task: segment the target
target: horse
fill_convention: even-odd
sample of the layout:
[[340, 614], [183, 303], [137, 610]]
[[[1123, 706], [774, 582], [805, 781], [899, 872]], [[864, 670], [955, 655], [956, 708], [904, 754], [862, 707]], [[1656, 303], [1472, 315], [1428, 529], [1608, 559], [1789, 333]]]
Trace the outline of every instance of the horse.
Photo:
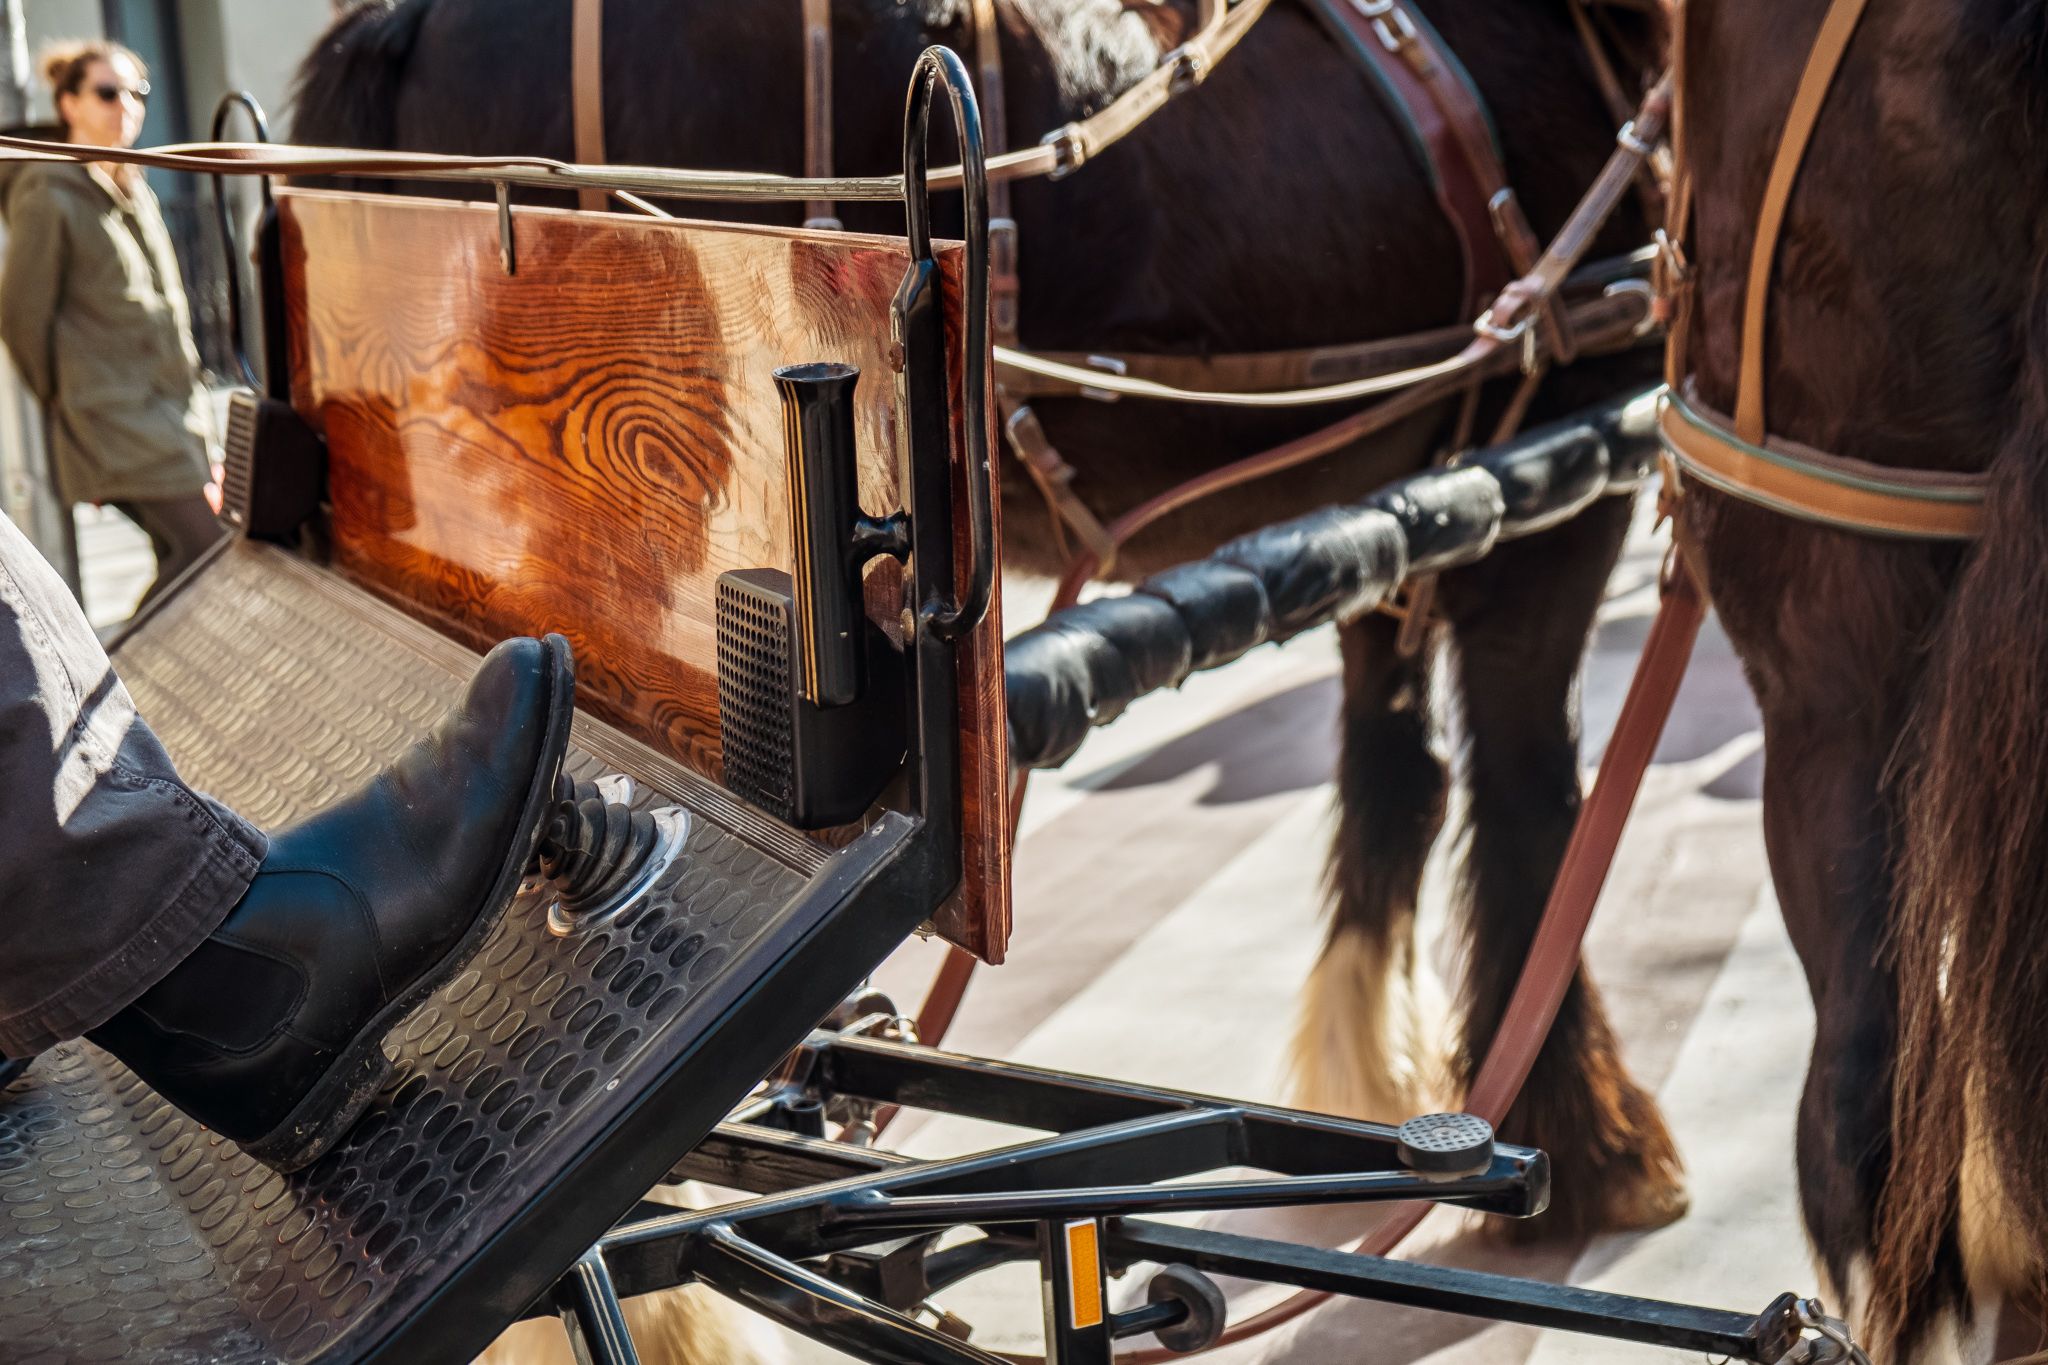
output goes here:
[[[1305, 991], [1294, 1051], [1295, 1096], [1306, 1107], [1393, 1121], [1448, 1103], [1491, 1044], [1581, 799], [1574, 678], [1632, 511], [1611, 498], [1569, 523], [1442, 577], [1428, 649], [1403, 651], [1394, 619], [1373, 614], [1340, 626], [1344, 697], [1328, 938]], [[1023, 338], [1035, 348], [1209, 354], [1342, 343], [1457, 323], [1466, 280], [1422, 163], [1372, 83], [1301, 5], [1281, 0], [1202, 86], [1070, 177], [1016, 183]], [[371, 0], [341, 17], [305, 60], [295, 92], [294, 138], [302, 142], [457, 153], [573, 154], [570, 7], [557, 0]], [[801, 172], [804, 161], [800, 6], [611, 0], [604, 15], [605, 144], [613, 162]], [[1503, 1134], [1550, 1151], [1557, 1199], [1541, 1223], [1558, 1235], [1661, 1225], [1686, 1207], [1678, 1155], [1653, 1099], [1627, 1075], [1594, 987], [1581, 972]], [[1566, 0], [1426, 0], [1428, 15], [1492, 107], [1509, 175], [1539, 236], [1557, 229], [1609, 154], [1616, 128]], [[1086, 115], [1151, 70], [1194, 24], [1192, 0], [1002, 0], [1007, 123], [1019, 140]], [[1036, 402], [1048, 435], [1079, 473], [1073, 489], [1104, 522], [1176, 482], [1326, 424], [1339, 409], [1244, 412], [1074, 398]], [[835, 169], [886, 173], [900, 159], [900, 76], [932, 42], [971, 52], [968, 0], [843, 0], [832, 6]], [[1126, 547], [1118, 571], [1134, 576], [1206, 553], [1224, 539], [1310, 508], [1358, 496], [1428, 464], [1446, 438], [1454, 404], [1441, 405], [1379, 438], [1170, 518]], [[1441, 752], [1431, 681], [1441, 654], [1462, 704], [1470, 832], [1462, 898], [1469, 945], [1461, 1028], [1442, 1078], [1413, 930], [1423, 866], [1444, 825], [1453, 769]], [[1540, 422], [1655, 381], [1656, 357], [1638, 350], [1553, 371], [1527, 414]], [[1012, 568], [1057, 573], [1056, 528], [1025, 479], [1003, 487], [1004, 551]], [[1594, 248], [1617, 255], [1649, 240], [1642, 209], [1628, 205]], [[690, 205], [679, 212], [795, 225], [798, 209]], [[845, 204], [849, 230], [901, 231], [887, 206]], [[1661, 42], [1652, 14], [1622, 8], [1613, 17], [1647, 53]], [[1479, 431], [1506, 407], [1512, 382], [1483, 394]]]
[[[2048, 8], [2038, 0], [1882, 0], [1863, 13], [1826, 94], [1789, 199], [1757, 345], [1769, 435], [1884, 468], [1983, 474], [1982, 532], [1973, 541], [1881, 537], [1792, 518], [1692, 480], [1677, 514], [1680, 534], [1761, 703], [1765, 741], [1764, 819], [1773, 880], [1814, 1000], [1816, 1032], [1796, 1130], [1802, 1214], [1823, 1273], [1875, 1358], [1902, 1361], [1982, 1358], [2003, 1300], [2038, 1309], [2048, 1253], [2048, 1137], [2040, 1104], [2048, 1074], [2048, 935], [2040, 928], [2041, 887], [2048, 882], [2048, 799], [2037, 767], [2048, 741], [2048, 311], [2048, 239], [2037, 209], [2048, 193]], [[1825, 10], [1823, 0], [1693, 0], [1684, 27], [1684, 135], [1695, 191], [1689, 348], [1696, 401], [1729, 413], [1742, 389], [1743, 296], [1774, 146]]]

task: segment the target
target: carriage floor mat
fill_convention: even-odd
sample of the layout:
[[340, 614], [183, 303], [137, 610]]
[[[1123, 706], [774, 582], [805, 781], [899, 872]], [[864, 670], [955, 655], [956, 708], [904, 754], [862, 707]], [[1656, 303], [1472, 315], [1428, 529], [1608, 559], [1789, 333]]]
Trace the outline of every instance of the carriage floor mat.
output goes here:
[[[550, 887], [530, 882], [474, 962], [387, 1040], [397, 1069], [360, 1124], [322, 1160], [290, 1177], [277, 1174], [169, 1107], [111, 1057], [81, 1042], [58, 1047], [0, 1090], [0, 1358], [13, 1363], [120, 1360], [235, 1362], [466, 1359], [527, 1307], [913, 926], [922, 913], [896, 887], [883, 912], [850, 899], [887, 880], [887, 822], [835, 855], [765, 820], [662, 757], [579, 714], [566, 770], [581, 782], [622, 770], [635, 781], [635, 808], [681, 806], [692, 812], [681, 853], [623, 908], [565, 936], [549, 931]], [[299, 818], [342, 796], [429, 727], [458, 693], [476, 657], [333, 577], [272, 548], [238, 543], [124, 643], [116, 663], [188, 778], [266, 826]]]

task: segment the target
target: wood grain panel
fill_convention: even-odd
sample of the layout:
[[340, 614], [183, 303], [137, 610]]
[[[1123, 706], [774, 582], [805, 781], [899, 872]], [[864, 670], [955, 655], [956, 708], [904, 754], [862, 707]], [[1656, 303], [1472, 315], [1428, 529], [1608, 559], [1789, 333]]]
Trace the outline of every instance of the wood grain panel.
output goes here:
[[[346, 573], [447, 633], [480, 647], [511, 634], [561, 631], [576, 645], [580, 699], [589, 709], [711, 779], [720, 776], [713, 583], [727, 569], [792, 566], [793, 550], [774, 367], [827, 359], [861, 367], [857, 415], [862, 503], [878, 513], [899, 506], [888, 305], [904, 271], [904, 247], [894, 239], [515, 208], [515, 273], [501, 268], [496, 210], [488, 205], [298, 190], [280, 194], [293, 403], [329, 437], [335, 563]], [[962, 895], [938, 920], [942, 934], [996, 962], [1008, 935], [1007, 772], [998, 611], [964, 649], [961, 685], [969, 869]], [[869, 615], [900, 640], [901, 573], [885, 559], [867, 577]], [[956, 340], [959, 252], [944, 257]], [[957, 421], [952, 459], [965, 504]]]

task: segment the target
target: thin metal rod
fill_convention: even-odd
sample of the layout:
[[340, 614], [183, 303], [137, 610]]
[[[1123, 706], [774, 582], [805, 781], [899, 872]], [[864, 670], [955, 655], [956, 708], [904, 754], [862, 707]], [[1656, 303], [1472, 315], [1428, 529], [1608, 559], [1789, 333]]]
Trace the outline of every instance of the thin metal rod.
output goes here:
[[936, 45], [922, 53], [909, 89], [904, 128], [904, 201], [912, 261], [931, 261], [928, 149], [930, 113], [937, 85], [944, 84], [955, 126], [963, 171], [964, 230], [962, 398], [970, 553], [968, 585], [956, 604], [925, 608], [927, 623], [941, 639], [954, 640], [974, 629], [986, 616], [994, 591], [995, 565], [993, 490], [988, 368], [982, 358], [990, 354], [989, 194], [981, 116], [966, 65], [949, 49]]
[[707, 1226], [691, 1248], [692, 1265], [700, 1281], [791, 1330], [866, 1360], [896, 1365], [1004, 1365], [1001, 1358], [952, 1339], [931, 1328], [746, 1240], [725, 1223]]
[[905, 1229], [1085, 1216], [1108, 1217], [1170, 1211], [1201, 1211], [1419, 1199], [1455, 1199], [1516, 1193], [1527, 1187], [1526, 1173], [1502, 1161], [1486, 1175], [1449, 1182], [1429, 1182], [1407, 1172], [1388, 1171], [1162, 1185], [1124, 1185], [961, 1194], [854, 1197], [833, 1204], [822, 1212], [827, 1226], [866, 1225]]
[[601, 1250], [595, 1247], [580, 1257], [559, 1283], [557, 1290], [565, 1325], [579, 1357], [590, 1365], [639, 1365], [639, 1358], [623, 1315], [621, 1303]]
[[1112, 1225], [1106, 1239], [1119, 1255], [1186, 1265], [1204, 1272], [1292, 1285], [1341, 1295], [1767, 1363], [1777, 1361], [1798, 1334], [1781, 1298], [1760, 1316], [1696, 1307], [1416, 1262], [1338, 1252], [1146, 1221]]
[[[264, 386], [250, 359], [245, 339], [239, 254], [223, 175], [212, 176], [217, 229], [222, 248], [229, 332], [234, 359], [249, 389], [261, 391]], [[248, 91], [234, 91], [224, 96], [216, 108], [209, 135], [220, 141], [232, 114], [238, 109], [247, 113], [259, 142], [268, 144], [271, 140], [267, 117], [259, 102]], [[264, 207], [267, 211], [273, 198], [268, 178], [258, 181]]]
[[[1075, 1159], [1097, 1160], [1105, 1153], [1115, 1153], [1135, 1161], [1158, 1162], [1160, 1144], [1179, 1143], [1205, 1130], [1226, 1128], [1239, 1117], [1235, 1109], [1221, 1108], [1213, 1110], [1174, 1110], [946, 1160], [913, 1162], [893, 1170], [861, 1173], [840, 1181], [744, 1204], [746, 1221], [750, 1227], [781, 1214], [822, 1206], [842, 1191], [911, 1189], [937, 1182], [988, 1182], [1028, 1161], [1040, 1166]], [[678, 1210], [676, 1217], [617, 1228], [603, 1242], [608, 1251], [672, 1237], [709, 1221], [703, 1214]], [[1187, 1163], [1160, 1173], [1162, 1178], [1192, 1169], [1212, 1169]], [[1212, 1147], [1221, 1151], [1220, 1138]], [[1204, 1149], [1205, 1159], [1214, 1153]]]

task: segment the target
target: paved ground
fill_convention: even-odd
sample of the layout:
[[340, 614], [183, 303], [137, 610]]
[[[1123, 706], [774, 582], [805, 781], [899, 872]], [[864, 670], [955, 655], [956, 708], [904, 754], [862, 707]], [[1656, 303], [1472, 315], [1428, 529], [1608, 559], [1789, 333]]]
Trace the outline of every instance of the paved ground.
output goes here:
[[[1036, 1063], [1264, 1100], [1284, 1099], [1280, 1065], [1298, 990], [1318, 942], [1321, 862], [1329, 837], [1337, 688], [1334, 638], [1324, 630], [1194, 681], [1181, 694], [1151, 699], [1093, 739], [1064, 771], [1035, 781], [1016, 862], [1017, 932], [1010, 964], [977, 980], [949, 1046]], [[1659, 1091], [1692, 1170], [1694, 1212], [1668, 1231], [1509, 1255], [1445, 1214], [1425, 1229], [1423, 1255], [1463, 1264], [1755, 1311], [1781, 1290], [1814, 1288], [1792, 1199], [1790, 1128], [1811, 1026], [1803, 987], [1769, 892], [1756, 816], [1760, 760], [1756, 716], [1724, 639], [1709, 626], [1591, 937], [1591, 957], [1637, 1074]], [[1283, 1333], [1223, 1357], [1231, 1361], [1645, 1362], [1675, 1355], [1343, 1302], [1317, 1310]], [[1591, 763], [1610, 726], [1651, 613], [1657, 546], [1640, 535], [1615, 582], [1588, 668], [1584, 705]], [[111, 512], [81, 518], [88, 607], [96, 625], [120, 619], [147, 579], [148, 551], [133, 527]], [[1037, 1288], [1028, 1275], [997, 1275], [949, 1295], [945, 1305], [978, 1324], [977, 1340], [998, 1349], [1037, 1349]], [[958, 1152], [1005, 1135], [936, 1120], [897, 1134], [915, 1152]], [[914, 1000], [939, 954], [912, 944], [883, 973], [899, 1000]], [[1302, 1240], [1343, 1241], [1364, 1224], [1352, 1210], [1286, 1224]], [[1028, 587], [1010, 595], [1012, 629], [1034, 618], [1045, 592]], [[784, 1346], [798, 1362], [840, 1359], [794, 1339]], [[1442, 870], [1437, 871], [1428, 916], [1441, 919]]]
[[127, 618], [154, 575], [154, 561], [146, 536], [131, 522], [111, 508], [82, 507], [75, 510], [85, 607], [91, 623], [103, 633]]

